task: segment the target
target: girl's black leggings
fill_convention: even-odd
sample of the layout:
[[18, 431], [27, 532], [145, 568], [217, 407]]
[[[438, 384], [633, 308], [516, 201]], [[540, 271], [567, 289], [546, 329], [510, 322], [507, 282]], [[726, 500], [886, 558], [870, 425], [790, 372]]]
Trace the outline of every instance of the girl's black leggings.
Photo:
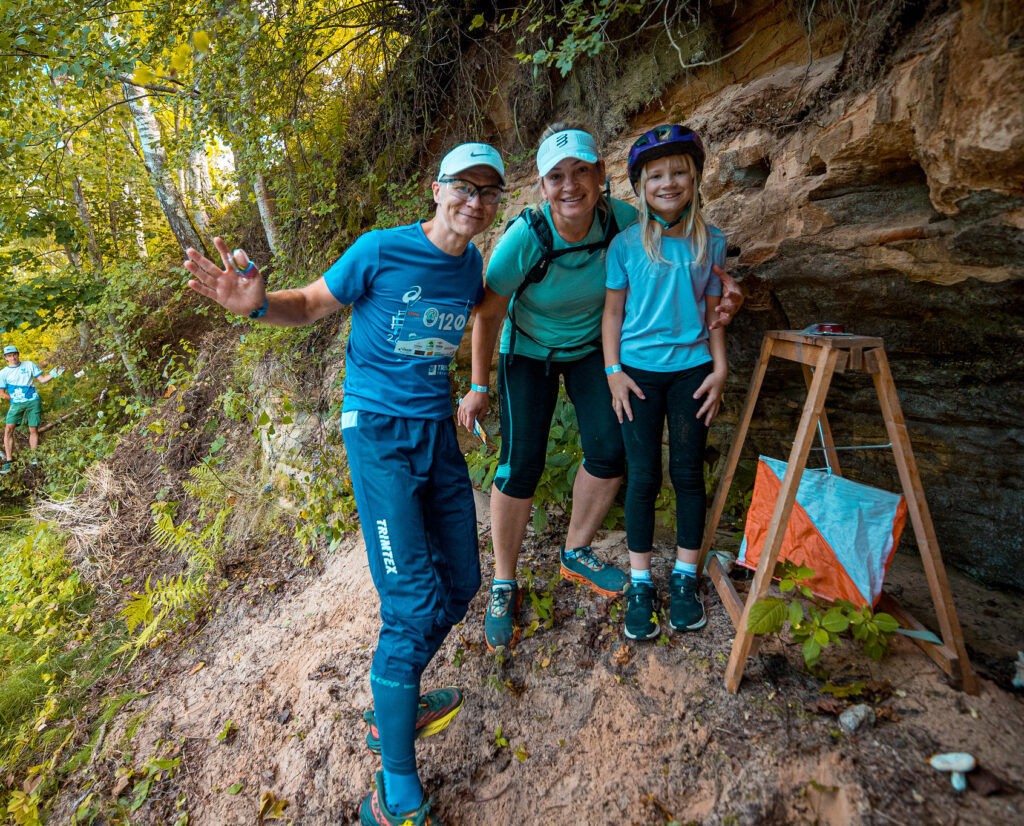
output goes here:
[[706, 506], [703, 464], [708, 428], [695, 416], [704, 399], [694, 399], [693, 395], [712, 370], [713, 364], [709, 362], [690, 369], [674, 372], [653, 372], [623, 365], [623, 369], [641, 388], [646, 398], [631, 397], [633, 421], [625, 419], [622, 426], [628, 469], [625, 511], [628, 547], [632, 552], [645, 553], [652, 551], [656, 499], [662, 486], [662, 436], [667, 415], [669, 436], [669, 473], [676, 495], [676, 518], [677, 546], [688, 549], [698, 549], [702, 543]]

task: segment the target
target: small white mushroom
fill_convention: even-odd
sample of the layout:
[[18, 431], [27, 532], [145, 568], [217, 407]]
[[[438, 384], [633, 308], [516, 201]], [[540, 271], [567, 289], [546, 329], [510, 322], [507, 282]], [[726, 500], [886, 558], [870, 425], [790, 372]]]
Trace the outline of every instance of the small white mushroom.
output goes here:
[[946, 753], [933, 755], [929, 760], [929, 764], [936, 770], [961, 774], [971, 771], [976, 767], [976, 759], [970, 753]]
[[967, 786], [967, 782], [965, 774], [959, 771], [953, 771], [951, 774], [952, 785], [956, 791], [964, 791]]

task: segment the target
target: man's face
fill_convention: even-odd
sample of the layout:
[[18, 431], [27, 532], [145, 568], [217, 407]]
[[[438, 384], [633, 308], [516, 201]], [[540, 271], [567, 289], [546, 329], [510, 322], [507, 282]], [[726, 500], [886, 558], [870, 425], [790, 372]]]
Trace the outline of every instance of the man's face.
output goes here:
[[20, 358], [19, 353], [15, 352], [13, 353], [8, 353], [4, 355], [5, 360], [8, 366], [17, 367], [20, 362]]
[[[487, 229], [494, 221], [498, 207], [498, 201], [487, 205], [485, 196], [479, 192], [479, 188], [500, 188], [502, 184], [496, 171], [486, 166], [474, 166], [460, 172], [451, 178], [458, 180], [453, 183], [434, 182], [433, 187], [434, 199], [437, 206], [437, 219], [454, 233], [469, 239]], [[468, 189], [472, 191], [468, 200], [466, 198]]]

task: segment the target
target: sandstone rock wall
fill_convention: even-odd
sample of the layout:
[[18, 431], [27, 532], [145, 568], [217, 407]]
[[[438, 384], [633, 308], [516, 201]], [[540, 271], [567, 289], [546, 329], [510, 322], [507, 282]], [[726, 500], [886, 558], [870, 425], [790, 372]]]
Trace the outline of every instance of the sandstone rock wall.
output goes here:
[[[838, 29], [822, 24], [810, 39], [786, 3], [715, 4], [723, 31], [723, 60], [682, 78], [605, 148], [615, 196], [631, 198], [623, 160], [635, 135], [659, 122], [686, 121], [707, 137], [709, 157], [702, 189], [709, 215], [728, 235], [731, 270], [742, 277], [748, 304], [728, 332], [732, 374], [726, 408], [711, 440], [725, 451], [765, 329], [799, 329], [820, 320], [844, 323], [847, 330], [884, 338], [945, 560], [989, 581], [1024, 587], [1024, 220], [1024, 45], [1019, 4], [971, 0], [917, 22], [870, 90], [851, 91], [849, 58]], [[797, 366], [780, 364], [770, 371], [748, 443], [750, 453], [786, 457], [805, 393]], [[867, 377], [840, 376], [826, 405], [839, 444], [876, 444], [886, 442], [873, 386]], [[862, 481], [897, 490], [898, 482], [888, 450], [844, 453], [844, 471]], [[528, 200], [532, 171], [524, 166], [518, 182], [523, 194], [506, 209], [511, 216]], [[903, 547], [913, 546], [909, 529]]]

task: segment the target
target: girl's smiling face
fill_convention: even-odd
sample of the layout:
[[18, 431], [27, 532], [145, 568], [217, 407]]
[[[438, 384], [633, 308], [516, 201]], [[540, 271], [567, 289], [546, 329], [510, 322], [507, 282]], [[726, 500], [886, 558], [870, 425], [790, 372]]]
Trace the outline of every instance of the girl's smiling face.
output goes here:
[[692, 164], [686, 155], [673, 155], [650, 161], [645, 167], [646, 180], [644, 186], [644, 196], [651, 210], [663, 219], [670, 222], [681, 216], [693, 198], [694, 190], [694, 176]]

